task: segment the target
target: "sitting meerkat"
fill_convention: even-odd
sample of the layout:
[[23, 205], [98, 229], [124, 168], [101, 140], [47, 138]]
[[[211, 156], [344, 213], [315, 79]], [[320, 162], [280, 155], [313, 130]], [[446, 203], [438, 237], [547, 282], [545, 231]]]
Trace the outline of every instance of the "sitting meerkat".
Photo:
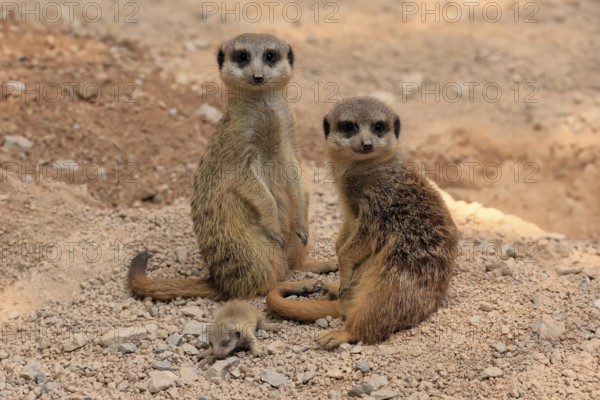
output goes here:
[[325, 331], [319, 335], [318, 342], [322, 347], [333, 348], [341, 343], [361, 341], [370, 344], [386, 340], [394, 332], [416, 326], [438, 308], [448, 289], [458, 250], [458, 233], [450, 214], [440, 195], [424, 177], [404, 167], [401, 159], [395, 150], [400, 132], [400, 121], [398, 116], [380, 101], [372, 98], [351, 98], [338, 103], [325, 118], [323, 123], [329, 156], [335, 167], [335, 177], [341, 201], [342, 225], [336, 241], [340, 281], [339, 287], [328, 285], [327, 290], [336, 300], [312, 301], [285, 300], [282, 296], [313, 291], [315, 287], [306, 282], [287, 282], [268, 294], [267, 301], [270, 308], [284, 317], [305, 321], [313, 321], [328, 315], [336, 317], [341, 315], [346, 321], [342, 329]]
[[291, 46], [276, 37], [266, 34], [242, 34], [223, 44], [217, 55], [220, 75], [228, 90], [228, 97], [226, 109], [196, 170], [191, 205], [194, 230], [199, 248], [209, 272], [207, 278], [150, 279], [146, 276], [147, 252], [139, 253], [131, 262], [128, 278], [129, 287], [137, 296], [148, 296], [162, 300], [194, 296], [220, 300], [234, 298], [249, 298], [267, 293], [284, 279], [289, 269], [325, 273], [337, 270], [337, 264], [328, 261], [310, 262], [305, 261], [308, 248], [308, 195], [305, 180], [310, 175], [302, 172], [302, 162], [295, 143], [294, 119], [286, 101], [284, 88], [291, 78], [294, 56]]
[[258, 328], [270, 331], [277, 331], [277, 325], [266, 322], [264, 314], [255, 306], [249, 303], [238, 300], [233, 300], [224, 304], [217, 312], [215, 316], [215, 321], [207, 328], [206, 332], [208, 337], [210, 348], [205, 351], [202, 356], [209, 359], [212, 357], [218, 359], [223, 359], [236, 350], [242, 350], [249, 349], [253, 356], [258, 357], [263, 357], [266, 353], [258, 346], [258, 341], [255, 334]]

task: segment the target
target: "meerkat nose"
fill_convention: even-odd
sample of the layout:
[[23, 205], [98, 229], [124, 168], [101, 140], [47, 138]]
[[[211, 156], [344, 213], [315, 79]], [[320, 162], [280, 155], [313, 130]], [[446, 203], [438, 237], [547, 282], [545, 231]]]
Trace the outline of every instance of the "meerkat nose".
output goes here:
[[362, 144], [362, 150], [365, 151], [371, 151], [373, 149], [373, 145], [372, 142], [368, 141], [363, 141]]
[[256, 83], [262, 83], [264, 80], [264, 76], [262, 75], [255, 75], [257, 74], [253, 75], [253, 81]]

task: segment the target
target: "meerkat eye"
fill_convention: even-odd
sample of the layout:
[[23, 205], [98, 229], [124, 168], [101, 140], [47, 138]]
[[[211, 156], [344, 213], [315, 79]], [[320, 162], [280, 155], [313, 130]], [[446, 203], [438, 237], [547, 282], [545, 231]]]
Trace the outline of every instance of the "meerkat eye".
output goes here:
[[250, 56], [248, 53], [248, 52], [242, 50], [234, 53], [234, 60], [239, 63], [244, 63], [250, 60]]
[[270, 64], [272, 64], [278, 61], [278, 54], [276, 51], [272, 50], [267, 50], [264, 55], [265, 61]]
[[349, 121], [343, 121], [339, 123], [338, 128], [341, 132], [345, 133], [347, 136], [351, 136], [355, 132], [357, 127], [353, 122]]
[[382, 133], [385, 131], [386, 127], [385, 123], [381, 121], [379, 121], [374, 124], [373, 128], [376, 134], [377, 133]]

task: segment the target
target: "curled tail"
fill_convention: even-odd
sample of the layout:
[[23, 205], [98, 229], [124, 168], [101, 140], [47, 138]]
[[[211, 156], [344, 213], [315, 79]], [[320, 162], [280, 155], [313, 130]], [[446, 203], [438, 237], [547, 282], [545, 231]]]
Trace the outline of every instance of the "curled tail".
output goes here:
[[270, 291], [266, 298], [269, 309], [286, 318], [307, 322], [313, 322], [320, 318], [324, 318], [330, 316], [335, 318], [340, 316], [340, 304], [339, 300], [298, 301], [285, 299], [284, 296], [295, 294], [300, 294], [296, 283], [284, 282], [278, 285], [277, 289]]
[[148, 296], [160, 300], [166, 300], [173, 299], [177, 297], [197, 297], [208, 298], [214, 300], [220, 300], [220, 293], [209, 286], [205, 278], [185, 278], [163, 279], [150, 279], [146, 277], [146, 267], [148, 263], [149, 255], [146, 250], [137, 254], [131, 262], [128, 274], [128, 284], [133, 293], [139, 296], [144, 297]]

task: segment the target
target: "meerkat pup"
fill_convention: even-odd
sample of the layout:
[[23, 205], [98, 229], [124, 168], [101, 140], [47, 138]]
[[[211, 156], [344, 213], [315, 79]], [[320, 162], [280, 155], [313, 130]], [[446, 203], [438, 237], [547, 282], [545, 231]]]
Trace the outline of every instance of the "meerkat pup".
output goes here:
[[336, 241], [340, 279], [339, 288], [329, 285], [326, 290], [338, 300], [320, 301], [296, 301], [283, 299], [282, 294], [307, 292], [307, 282], [289, 283], [269, 293], [267, 299], [269, 307], [284, 317], [312, 322], [327, 315], [345, 317], [343, 329], [324, 331], [317, 340], [322, 347], [332, 348], [344, 342], [362, 341], [369, 344], [386, 340], [393, 332], [415, 326], [430, 315], [438, 308], [448, 289], [458, 249], [458, 233], [449, 211], [438, 193], [421, 175], [404, 167], [395, 149], [401, 129], [399, 117], [380, 101], [372, 98], [352, 98], [338, 103], [325, 118], [323, 123], [329, 156], [335, 167], [335, 176], [341, 202], [342, 225]]
[[253, 305], [239, 300], [231, 300], [223, 305], [216, 313], [214, 323], [209, 326], [206, 332], [208, 337], [210, 348], [203, 353], [203, 357], [209, 359], [214, 358], [219, 359], [223, 359], [236, 350], [244, 350], [249, 349], [253, 356], [258, 357], [263, 357], [266, 353], [260, 348], [255, 334], [258, 328], [270, 331], [277, 331], [277, 326], [266, 322], [263, 312]]
[[295, 130], [293, 116], [284, 97], [284, 87], [291, 79], [294, 56], [291, 46], [269, 34], [242, 34], [223, 44], [218, 53], [217, 59], [221, 77], [227, 88], [228, 98], [226, 109], [196, 170], [191, 206], [194, 229], [198, 245], [209, 272], [208, 277], [199, 279], [148, 279], [145, 273], [148, 257], [147, 253], [139, 253], [131, 263], [128, 279], [130, 287], [135, 294], [165, 300], [181, 296], [196, 296], [214, 299], [247, 298], [265, 294], [284, 279], [289, 268], [317, 272], [331, 272], [337, 269], [336, 263], [327, 262], [305, 262], [308, 237], [308, 195], [303, 179], [301, 159], [295, 143]]

